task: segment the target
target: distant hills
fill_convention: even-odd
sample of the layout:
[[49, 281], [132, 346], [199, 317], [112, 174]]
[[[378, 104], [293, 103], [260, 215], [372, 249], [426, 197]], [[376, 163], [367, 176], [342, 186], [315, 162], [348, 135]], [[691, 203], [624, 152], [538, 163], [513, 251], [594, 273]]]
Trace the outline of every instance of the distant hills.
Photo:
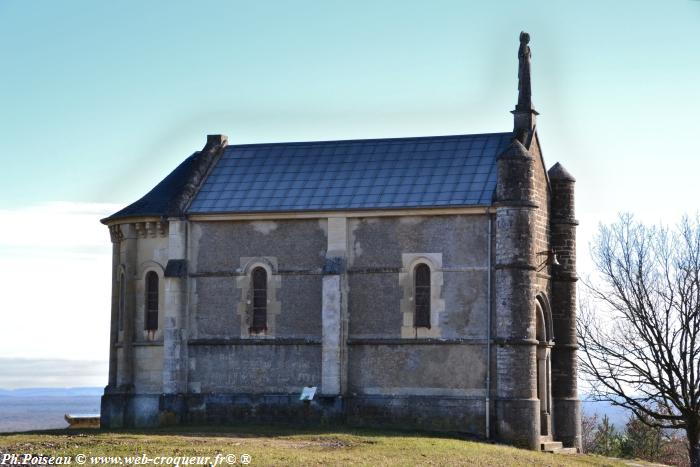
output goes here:
[[104, 388], [100, 387], [76, 387], [74, 388], [29, 388], [7, 389], [0, 389], [0, 398], [8, 398], [19, 397], [23, 398], [30, 397], [63, 397], [86, 396], [100, 396], [103, 394]]
[[36, 430], [57, 429], [66, 428], [67, 424], [64, 418], [64, 414], [100, 413], [100, 399], [103, 389], [99, 387], [49, 388], [43, 388], [36, 388], [0, 389], [0, 433]]
[[618, 429], [622, 430], [626, 424], [631, 414], [629, 410], [617, 406], [613, 406], [609, 403], [605, 402], [590, 401], [584, 400], [582, 403], [582, 410], [585, 415], [590, 416], [597, 414], [598, 418], [598, 422], [602, 421], [603, 416], [607, 415], [611, 423]]
[[[0, 399], [15, 398], [36, 398], [40, 399], [53, 398], [68, 398], [84, 396], [91, 397], [99, 397], [103, 394], [104, 388], [100, 387], [74, 387], [70, 388], [29, 388], [7, 389], [0, 389]], [[610, 420], [618, 429], [622, 429], [630, 416], [630, 412], [625, 409], [613, 406], [610, 403], [589, 401], [583, 400], [582, 407], [584, 414], [589, 416], [597, 414], [600, 421], [604, 415], [608, 416]]]

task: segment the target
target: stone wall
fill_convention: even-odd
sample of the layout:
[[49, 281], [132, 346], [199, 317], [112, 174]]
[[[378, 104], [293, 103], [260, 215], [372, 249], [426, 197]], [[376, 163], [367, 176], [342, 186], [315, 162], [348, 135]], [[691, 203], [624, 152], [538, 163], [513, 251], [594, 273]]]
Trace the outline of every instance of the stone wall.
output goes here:
[[306, 343], [297, 343], [269, 344], [259, 342], [253, 343], [240, 341], [234, 344], [224, 343], [217, 345], [190, 345], [190, 357], [189, 378], [190, 392], [197, 393], [287, 394], [294, 394], [298, 396], [304, 386], [317, 386], [320, 382], [320, 367], [321, 361], [320, 344]]
[[[302, 219], [271, 221], [187, 222], [186, 324], [184, 329], [186, 394], [162, 396], [155, 413], [123, 412], [129, 423], [146, 424], [150, 421], [219, 421], [221, 410], [245, 419], [259, 419], [258, 411], [283, 419], [308, 412], [309, 418], [341, 420], [360, 425], [377, 424], [485, 434], [489, 293], [489, 243], [494, 241], [496, 231], [489, 238], [489, 214], [333, 218], [333, 236], [328, 235], [330, 219]], [[137, 345], [131, 350], [135, 364], [133, 407], [156, 407], [154, 400], [144, 395], [159, 393], [158, 366], [162, 367], [163, 347], [140, 341], [136, 332]], [[269, 271], [268, 319], [275, 321], [264, 334], [250, 334], [246, 320], [251, 268], [257, 264]], [[413, 268], [420, 262], [427, 262], [431, 269], [431, 328], [413, 328]], [[149, 239], [138, 247], [137, 261], [143, 275], [147, 268], [158, 271], [168, 246]], [[303, 386], [317, 386], [324, 401], [307, 407], [294, 402]], [[324, 350], [323, 342], [332, 343], [335, 331], [341, 334], [340, 346]], [[105, 396], [108, 408], [123, 395]], [[492, 353], [492, 374], [502, 371]], [[144, 292], [137, 279], [134, 286], [137, 294]]]
[[[320, 386], [322, 270], [327, 241], [325, 219], [280, 221], [200, 222], [191, 224], [189, 290], [189, 390], [196, 393], [280, 394], [300, 393], [302, 386]], [[268, 331], [263, 335], [249, 335], [245, 315], [248, 309], [249, 265], [258, 263], [270, 268], [268, 315]], [[270, 324], [274, 317], [274, 329]]]
[[[352, 219], [347, 223], [347, 293], [348, 339], [353, 343], [347, 351], [348, 392], [379, 394], [377, 387], [390, 388], [383, 393], [423, 394], [483, 397], [484, 387], [488, 268], [488, 220], [487, 216], [451, 216], [370, 218]], [[322, 270], [327, 246], [326, 222], [317, 220], [292, 220], [271, 222], [200, 222], [191, 224], [190, 255], [190, 340], [189, 385], [196, 391], [283, 393], [300, 390], [303, 385], [319, 385], [319, 363], [321, 331]], [[405, 272], [403, 254], [440, 254], [441, 293], [435, 300], [445, 302], [435, 337], [454, 341], [450, 345], [403, 343], [401, 331], [403, 323], [402, 304], [406, 287], [399, 275]], [[245, 277], [245, 262], [257, 257], [269, 259], [280, 279], [276, 299], [281, 303], [273, 339], [303, 339], [305, 344], [293, 345], [246, 341], [237, 307], [245, 299], [235, 281]], [[391, 345], [362, 339], [398, 339]], [[450, 355], [450, 364], [432, 365], [446, 355]], [[241, 374], [256, 374], [256, 384]], [[367, 359], [372, 361], [363, 372], [358, 370]]]
[[[143, 393], [160, 393], [162, 388], [164, 312], [165, 308], [164, 297], [165, 293], [164, 272], [168, 259], [167, 224], [155, 220], [147, 222], [135, 222], [112, 227], [111, 231], [114, 244], [113, 255], [114, 268], [112, 278], [113, 297], [112, 326], [112, 350], [110, 354], [110, 390], [135, 391]], [[146, 301], [145, 278], [149, 271], [155, 272], [159, 279], [159, 302], [158, 329], [153, 333], [145, 332], [145, 317]], [[119, 287], [125, 287], [122, 322], [119, 324]], [[124, 284], [120, 284], [119, 280], [123, 273]]]
[[134, 347], [134, 363], [135, 367], [134, 376], [134, 392], [142, 394], [159, 394], [162, 392], [163, 362], [163, 345], [158, 345], [150, 344], [148, 345], [139, 345]]
[[271, 274], [279, 310], [275, 310], [275, 330], [268, 337], [303, 338], [321, 338], [321, 275], [326, 247], [325, 221], [310, 220], [306, 221], [200, 222], [191, 224], [189, 296], [189, 335], [191, 339], [229, 337], [247, 337], [246, 323], [241, 320], [242, 309], [248, 301], [246, 290], [248, 279], [246, 266], [259, 260], [271, 265]]
[[241, 221], [221, 222], [194, 222], [190, 224], [190, 251], [188, 255], [191, 262], [190, 273], [201, 274], [219, 274], [232, 272], [241, 268], [241, 257], [276, 257], [280, 271], [287, 272], [320, 271], [323, 265], [326, 248], [326, 219], [318, 220]]
[[[358, 218], [349, 221], [348, 296], [349, 310], [347, 416], [350, 424], [380, 424], [405, 428], [411, 426], [440, 430], [464, 431], [479, 435], [484, 433], [486, 352], [488, 301], [488, 215], [455, 215], [394, 218]], [[431, 263], [432, 312], [434, 320], [430, 329], [412, 332], [413, 285], [411, 267], [422, 260]]]
[[349, 235], [349, 250], [348, 265], [351, 270], [355, 270], [402, 267], [402, 254], [412, 252], [440, 252], [443, 256], [443, 268], [483, 268], [487, 266], [487, 254], [488, 218], [484, 215], [443, 215], [438, 216], [367, 217], [350, 219], [348, 223]]
[[445, 344], [425, 342], [406, 344], [396, 343], [374, 344], [352, 344], [349, 365], [349, 395], [416, 395], [479, 398], [483, 401], [485, 394], [485, 372], [486, 350], [484, 344], [470, 345], [466, 342]]
[[534, 223], [534, 230], [535, 239], [534, 243], [535, 255], [535, 261], [537, 265], [537, 292], [546, 294], [549, 298], [551, 294], [550, 278], [551, 274], [551, 264], [548, 263], [549, 256], [543, 252], [550, 251], [550, 228], [549, 217], [551, 192], [547, 175], [546, 169], [543, 164], [543, 160], [538, 140], [536, 138], [530, 149], [534, 159], [533, 163], [534, 167], [533, 173], [534, 201], [537, 206], [533, 215]]

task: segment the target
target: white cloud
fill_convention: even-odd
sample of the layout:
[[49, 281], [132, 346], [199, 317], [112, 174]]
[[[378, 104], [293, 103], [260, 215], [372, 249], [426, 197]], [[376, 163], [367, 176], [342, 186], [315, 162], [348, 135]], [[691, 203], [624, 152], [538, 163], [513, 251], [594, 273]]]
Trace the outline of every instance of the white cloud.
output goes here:
[[0, 231], [0, 246], [13, 247], [76, 247], [103, 246], [109, 244], [109, 234], [107, 228], [98, 221], [116, 211], [123, 206], [110, 204], [84, 203], [52, 202], [19, 209], [0, 209], [0, 223], [3, 227]]
[[83, 360], [41, 359], [0, 358], [0, 388], [7, 389], [38, 387], [46, 388], [53, 387], [65, 388], [70, 387], [101, 387], [107, 384], [108, 361]]
[[[14, 209], [0, 209], [0, 284], [3, 284], [0, 318], [1, 337], [0, 342], [0, 355], [7, 358], [44, 358], [106, 360], [108, 356], [108, 346], [110, 303], [111, 245], [107, 228], [98, 220], [118, 210], [120, 206], [104, 204], [56, 202]], [[65, 386], [72, 385], [67, 379]]]

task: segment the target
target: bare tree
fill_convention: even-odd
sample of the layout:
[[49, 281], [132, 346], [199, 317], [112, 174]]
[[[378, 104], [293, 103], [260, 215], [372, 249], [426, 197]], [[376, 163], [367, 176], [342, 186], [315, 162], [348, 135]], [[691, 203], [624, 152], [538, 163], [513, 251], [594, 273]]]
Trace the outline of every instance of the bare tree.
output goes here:
[[582, 439], [582, 451], [585, 453], [590, 453], [594, 452], [596, 445], [596, 434], [598, 423], [598, 417], [596, 413], [590, 416], [583, 414], [582, 417], [582, 425], [581, 429]]
[[700, 467], [700, 224], [698, 220], [683, 219], [676, 229], [670, 230], [664, 227], [648, 227], [635, 221], [631, 215], [621, 215], [617, 222], [609, 226], [601, 226], [592, 248], [592, 254], [599, 277], [586, 282], [591, 300], [583, 304], [577, 324], [579, 338], [581, 374], [592, 384], [592, 397], [629, 409], [649, 426], [684, 430], [688, 441], [688, 449], [691, 466]]

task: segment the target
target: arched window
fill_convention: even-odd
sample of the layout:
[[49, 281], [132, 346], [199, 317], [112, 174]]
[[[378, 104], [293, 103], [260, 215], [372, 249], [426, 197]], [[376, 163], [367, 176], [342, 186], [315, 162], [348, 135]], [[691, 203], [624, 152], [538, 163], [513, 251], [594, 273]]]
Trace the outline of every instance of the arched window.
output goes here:
[[431, 272], [429, 267], [425, 264], [419, 264], [415, 267], [414, 274], [414, 295], [415, 299], [414, 324], [415, 327], [422, 327], [431, 328], [431, 308], [430, 304], [431, 290]]
[[159, 279], [157, 273], [153, 271], [151, 271], [146, 274], [146, 285], [145, 316], [144, 323], [146, 331], [156, 331], [158, 328], [159, 293]]
[[257, 267], [252, 272], [252, 324], [250, 328], [251, 332], [257, 333], [265, 331], [267, 327], [267, 271], [261, 267]]
[[118, 330], [121, 331], [124, 329], [125, 307], [125, 295], [126, 291], [125, 276], [123, 272], [119, 275], [118, 287], [118, 291], [119, 295], [118, 302], [118, 318], [117, 316], [118, 324]]

